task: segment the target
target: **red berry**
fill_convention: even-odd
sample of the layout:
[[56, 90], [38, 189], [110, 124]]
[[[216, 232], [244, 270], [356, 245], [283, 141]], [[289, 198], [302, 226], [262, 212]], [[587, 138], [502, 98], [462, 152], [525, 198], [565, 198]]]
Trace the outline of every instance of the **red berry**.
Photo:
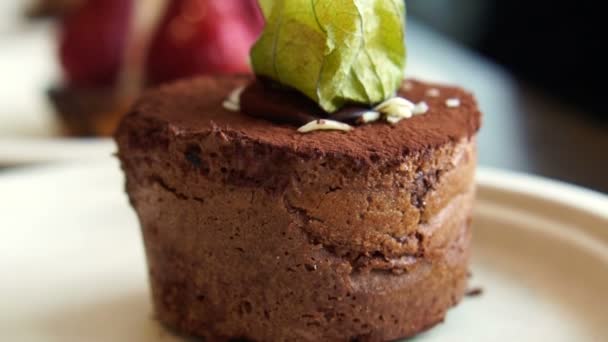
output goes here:
[[125, 52], [130, 22], [133, 10], [133, 0], [87, 0], [62, 20], [60, 30], [60, 60], [69, 85], [82, 87], [99, 86], [110, 86], [115, 84], [118, 76]]
[[153, 39], [148, 52], [146, 69], [147, 81], [153, 84], [190, 76], [198, 74], [250, 72], [249, 61], [249, 50], [259, 35], [263, 26], [263, 19], [255, 0], [224, 0], [220, 1], [204, 0], [173, 0], [170, 5]]

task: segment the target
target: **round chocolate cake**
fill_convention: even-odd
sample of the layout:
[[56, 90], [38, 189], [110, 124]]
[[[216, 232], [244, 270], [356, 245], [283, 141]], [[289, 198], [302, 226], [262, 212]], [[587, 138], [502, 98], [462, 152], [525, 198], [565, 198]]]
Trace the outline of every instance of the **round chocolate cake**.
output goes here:
[[292, 126], [275, 123], [224, 109], [222, 103], [234, 89], [252, 80], [246, 76], [205, 77], [176, 83], [146, 94], [123, 120], [116, 135], [120, 158], [126, 177], [128, 194], [142, 226], [156, 318], [179, 332], [201, 336], [211, 341], [238, 338], [255, 341], [383, 341], [412, 336], [442, 321], [448, 309], [460, 300], [466, 288], [471, 234], [470, 228], [476, 158], [475, 135], [480, 126], [480, 113], [472, 95], [458, 88], [406, 81], [398, 94], [414, 102], [426, 101], [428, 112], [391, 125], [381, 122], [362, 125], [348, 132], [326, 131], [301, 134]]

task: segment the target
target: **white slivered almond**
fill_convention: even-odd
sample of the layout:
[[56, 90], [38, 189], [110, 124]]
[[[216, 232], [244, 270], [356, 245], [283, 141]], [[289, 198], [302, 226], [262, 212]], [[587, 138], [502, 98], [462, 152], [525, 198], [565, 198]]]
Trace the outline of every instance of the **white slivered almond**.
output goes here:
[[298, 132], [303, 133], [308, 133], [313, 131], [322, 130], [332, 130], [349, 131], [353, 129], [353, 127], [347, 124], [338, 121], [323, 119], [319, 119], [311, 121], [304, 125], [298, 128]]
[[394, 98], [388, 100], [381, 104], [376, 107], [375, 110], [387, 116], [395, 116], [405, 118], [409, 118], [413, 115], [412, 111], [415, 106], [409, 101], [405, 99], [401, 98]]
[[235, 104], [240, 105], [240, 97], [245, 88], [245, 86], [241, 86], [236, 88], [228, 95], [227, 101], [231, 102]]
[[419, 115], [424, 114], [429, 110], [429, 106], [428, 105], [425, 101], [420, 101], [422, 102], [417, 103], [415, 107], [412, 112], [413, 112], [414, 115]]
[[415, 106], [412, 102], [402, 97], [393, 97], [388, 99], [377, 105], [374, 109], [376, 111], [385, 113], [392, 108], [397, 107], [403, 107], [411, 109], [413, 109]]
[[446, 106], [450, 108], [455, 108], [460, 106], [460, 99], [456, 98], [450, 98], [446, 100]]
[[373, 111], [367, 111], [361, 115], [360, 120], [363, 123], [367, 123], [374, 122], [380, 119], [381, 115], [379, 112]]
[[440, 90], [436, 88], [431, 88], [427, 90], [425, 94], [429, 97], [436, 97], [440, 96]]
[[387, 116], [386, 119], [387, 122], [393, 125], [397, 124], [398, 122], [406, 118], [404, 117], [394, 116], [390, 115], [392, 116]]
[[385, 112], [386, 116], [393, 116], [403, 118], [410, 118], [414, 115], [412, 109], [403, 107], [395, 107], [390, 109], [388, 110], [390, 111]]
[[232, 102], [228, 100], [224, 100], [222, 104], [223, 108], [230, 111], [236, 112], [240, 111], [240, 105], [237, 103]]

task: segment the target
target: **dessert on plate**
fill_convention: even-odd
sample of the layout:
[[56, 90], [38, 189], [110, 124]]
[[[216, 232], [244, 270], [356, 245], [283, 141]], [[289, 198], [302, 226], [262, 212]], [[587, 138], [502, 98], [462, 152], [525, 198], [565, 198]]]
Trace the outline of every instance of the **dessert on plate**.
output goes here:
[[345, 1], [333, 6], [328, 2], [289, 1], [260, 1], [267, 23], [250, 56], [256, 75], [205, 76], [184, 80], [147, 92], [123, 119], [116, 134], [121, 164], [126, 176], [126, 189], [141, 224], [156, 318], [177, 332], [213, 340], [243, 339], [255, 341], [388, 341], [415, 335], [443, 321], [448, 309], [459, 302], [466, 289], [471, 237], [471, 211], [475, 190], [476, 142], [481, 116], [473, 96], [460, 88], [403, 79], [405, 17], [403, 1]]

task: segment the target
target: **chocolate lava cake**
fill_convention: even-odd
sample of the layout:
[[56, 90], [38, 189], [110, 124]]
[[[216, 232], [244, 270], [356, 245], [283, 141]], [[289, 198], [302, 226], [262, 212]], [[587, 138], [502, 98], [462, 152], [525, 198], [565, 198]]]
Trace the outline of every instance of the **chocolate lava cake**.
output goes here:
[[241, 338], [253, 341], [383, 341], [412, 336], [442, 321], [448, 309], [460, 300], [466, 288], [471, 236], [471, 211], [475, 192], [476, 134], [480, 126], [480, 114], [473, 96], [463, 89], [405, 80], [398, 94], [414, 102], [426, 101], [428, 112], [392, 125], [380, 122], [358, 126], [349, 132], [325, 131], [302, 134], [288, 124], [279, 124], [225, 109], [221, 104], [234, 89], [251, 81], [247, 76], [221, 76], [182, 81], [147, 93], [123, 120], [116, 135], [129, 198], [138, 215], [144, 239], [155, 314], [161, 322], [179, 332], [205, 337], [207, 341]]

